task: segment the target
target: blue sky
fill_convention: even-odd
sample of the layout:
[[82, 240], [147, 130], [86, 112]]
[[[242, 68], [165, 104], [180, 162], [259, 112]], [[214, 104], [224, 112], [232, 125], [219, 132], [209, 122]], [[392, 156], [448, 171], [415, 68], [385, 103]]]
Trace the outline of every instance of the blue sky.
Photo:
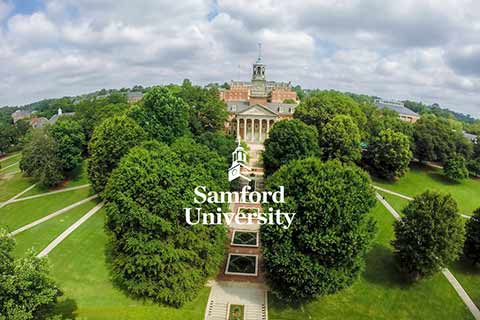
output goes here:
[[186, 0], [180, 1], [144, 0], [44, 0], [22, 1], [0, 0], [0, 105], [19, 105], [45, 98], [79, 94], [103, 88], [129, 87], [138, 84], [149, 85], [179, 82], [188, 77], [196, 84], [249, 79], [251, 66], [257, 55], [257, 43], [262, 42], [268, 79], [289, 81], [307, 88], [335, 89], [379, 96], [390, 99], [408, 99], [436, 103], [480, 118], [480, 3], [472, 0], [408, 0], [393, 2], [374, 0], [307, 0], [303, 1], [261, 0]]

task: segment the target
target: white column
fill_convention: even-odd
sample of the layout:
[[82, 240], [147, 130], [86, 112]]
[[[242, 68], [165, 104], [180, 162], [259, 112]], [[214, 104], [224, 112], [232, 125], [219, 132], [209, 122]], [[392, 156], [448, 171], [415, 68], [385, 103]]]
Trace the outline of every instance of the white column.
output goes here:
[[254, 118], [252, 118], [251, 121], [251, 141], [253, 142], [255, 141], [254, 136]]
[[271, 120], [267, 119], [267, 131], [266, 135], [268, 138], [269, 135], [270, 125], [270, 121]]
[[262, 125], [263, 119], [258, 120], [260, 121], [259, 128], [259, 142], [262, 142]]
[[236, 119], [237, 125], [237, 132], [236, 130], [237, 139], [241, 138], [240, 137], [240, 118], [239, 120], [238, 115]]

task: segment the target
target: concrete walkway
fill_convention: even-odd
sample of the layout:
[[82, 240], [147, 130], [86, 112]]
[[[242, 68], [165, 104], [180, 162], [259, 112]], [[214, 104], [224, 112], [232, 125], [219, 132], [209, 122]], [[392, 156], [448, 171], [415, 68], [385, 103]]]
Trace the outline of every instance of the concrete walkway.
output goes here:
[[44, 217], [26, 225], [16, 230], [9, 234], [12, 236], [18, 235], [18, 234], [34, 227], [59, 215], [60, 215], [74, 208], [90, 201], [91, 200], [96, 199], [99, 195], [95, 195], [84, 199], [66, 207], [54, 212]]
[[[480, 311], [474, 303], [470, 297], [458, 281], [450, 271], [446, 268], [442, 269], [442, 273], [446, 278], [455, 290], [461, 299], [465, 304], [470, 311], [473, 316], [475, 320], [480, 320]], [[395, 218], [396, 220], [401, 221], [400, 215], [393, 209], [390, 205], [380, 194], [376, 193], [376, 197]]]
[[17, 157], [18, 156], [22, 154], [20, 153], [18, 153], [16, 154], [2, 158], [0, 158], [0, 162], [2, 162], [11, 158]]
[[11, 164], [5, 167], [0, 168], [0, 172], [1, 172], [13, 166], [14, 166], [20, 162], [18, 161], [16, 162]]
[[[387, 193], [393, 195], [400, 197], [407, 200], [412, 201], [415, 199], [413, 198], [399, 193], [386, 189], [373, 185], [372, 185], [374, 189]], [[471, 216], [465, 215], [466, 214], [456, 213], [459, 215], [463, 218], [467, 219], [471, 219]]]
[[103, 207], [104, 203], [102, 202], [96, 206], [89, 211], [61, 234], [55, 239], [44, 249], [36, 256], [39, 257], [43, 257], [47, 255], [59, 244], [64, 240], [74, 231], [98, 211]]
[[34, 195], [21, 198], [17, 198], [9, 202], [11, 203], [23, 201], [41, 197], [55, 194], [65, 192], [76, 190], [86, 188], [90, 186], [90, 184], [86, 184], [78, 186], [72, 187], [71, 187], [53, 191], [42, 193]]
[[0, 208], [2, 208], [9, 204], [10, 203], [14, 201], [19, 197], [29, 191], [34, 188], [37, 184], [36, 183], [32, 185], [16, 195], [10, 199], [0, 204]]

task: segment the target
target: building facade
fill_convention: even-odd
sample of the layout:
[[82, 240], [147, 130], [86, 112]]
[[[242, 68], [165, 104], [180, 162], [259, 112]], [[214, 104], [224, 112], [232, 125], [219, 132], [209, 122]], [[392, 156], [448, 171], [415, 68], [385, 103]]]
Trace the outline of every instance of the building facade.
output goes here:
[[252, 78], [250, 82], [232, 81], [229, 89], [220, 92], [220, 98], [226, 102], [229, 114], [229, 120], [226, 126], [229, 131], [235, 134], [238, 138], [251, 143], [262, 143], [266, 138], [270, 129], [276, 121], [292, 118], [293, 114], [298, 103], [296, 92], [292, 88], [290, 83], [270, 81], [266, 81], [266, 67], [259, 56], [252, 69]]
[[403, 121], [414, 123], [420, 118], [420, 115], [409, 109], [405, 107], [403, 103], [398, 101], [387, 101], [379, 99], [375, 101], [375, 105], [380, 109], [389, 109], [394, 111], [398, 113], [399, 114], [399, 118]]

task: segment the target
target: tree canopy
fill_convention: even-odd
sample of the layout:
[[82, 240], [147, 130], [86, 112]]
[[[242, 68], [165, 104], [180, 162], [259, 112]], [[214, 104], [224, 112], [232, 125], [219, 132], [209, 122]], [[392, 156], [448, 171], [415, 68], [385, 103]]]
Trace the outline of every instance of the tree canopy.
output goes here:
[[466, 223], [466, 237], [463, 250], [465, 257], [470, 260], [474, 264], [480, 264], [480, 207], [474, 213], [470, 220]]
[[129, 110], [129, 114], [146, 132], [149, 138], [155, 139], [168, 144], [172, 143], [175, 139], [188, 133], [188, 106], [181, 98], [177, 97], [166, 87], [154, 87], [147, 92], [140, 103]]
[[87, 163], [87, 167], [88, 175], [93, 187], [98, 192], [102, 192], [112, 171], [117, 165], [121, 158], [128, 152], [130, 148], [139, 144], [144, 140], [146, 135], [143, 129], [133, 120], [126, 116], [115, 116], [115, 117], [107, 119], [95, 128], [93, 135], [88, 147], [90, 156]]
[[323, 128], [319, 136], [319, 143], [321, 151], [321, 157], [325, 160], [337, 159], [343, 162], [355, 162], [361, 159], [361, 135], [358, 127], [349, 115], [335, 115]]
[[455, 154], [449, 158], [446, 162], [443, 169], [445, 175], [452, 180], [456, 181], [460, 181], [465, 179], [469, 177], [469, 172], [467, 168], [467, 163], [464, 157], [458, 154]]
[[6, 230], [0, 228], [0, 319], [10, 320], [25, 319], [44, 319], [51, 315], [60, 292], [55, 283], [49, 274], [49, 270], [47, 262], [44, 258], [40, 259], [35, 257], [34, 252], [29, 252], [25, 257], [17, 259], [13, 259], [13, 252], [15, 245], [14, 239], [10, 236]]
[[[199, 185], [205, 186], [210, 190], [218, 190], [217, 182], [212, 176], [208, 167], [197, 163], [187, 164], [173, 149], [184, 150], [178, 144], [171, 148], [152, 140], [142, 146], [132, 148], [127, 155], [123, 157], [118, 166], [112, 173], [105, 191], [106, 205], [106, 228], [110, 236], [110, 252], [114, 281], [131, 295], [171, 305], [178, 306], [194, 298], [209, 276], [218, 271], [219, 265], [222, 261], [226, 231], [223, 225], [208, 226], [200, 223], [192, 226], [186, 223], [184, 209], [198, 207], [194, 202], [194, 188]], [[215, 212], [216, 205], [206, 204], [201, 208], [208, 212]], [[199, 147], [198, 152], [204, 151]]]
[[48, 132], [55, 141], [57, 145], [57, 150], [62, 169], [65, 173], [71, 171], [81, 164], [82, 160], [82, 155], [85, 144], [85, 137], [81, 126], [78, 121], [68, 118], [60, 118], [57, 122], [50, 127], [48, 127]]
[[396, 132], [391, 129], [381, 130], [378, 136], [372, 138], [372, 140], [367, 149], [365, 156], [365, 162], [374, 174], [387, 179], [391, 179], [396, 177], [400, 177], [404, 175], [408, 169], [409, 164], [412, 157], [412, 153], [410, 150], [410, 141], [408, 137], [400, 132]]
[[265, 149], [263, 153], [263, 163], [267, 176], [276, 171], [280, 166], [285, 164], [294, 159], [300, 159], [312, 156], [318, 156], [320, 152], [318, 145], [318, 134], [317, 130], [314, 126], [310, 126], [296, 119], [291, 120], [285, 120], [277, 122], [271, 129], [269, 133], [269, 137], [264, 141]]
[[423, 276], [429, 276], [447, 266], [458, 258], [462, 250], [462, 246], [465, 231], [460, 217], [457, 213], [458, 209], [457, 204], [451, 195], [431, 191], [427, 191], [418, 196], [405, 207], [403, 211], [404, 216], [402, 220], [395, 223], [395, 239], [392, 243], [395, 249], [394, 255], [400, 270], [410, 279], [415, 280]]
[[296, 215], [289, 229], [284, 229], [278, 225], [261, 225], [261, 237], [265, 268], [268, 282], [274, 294], [283, 299], [296, 301], [314, 298], [318, 295], [333, 293], [350, 285], [364, 268], [364, 256], [374, 236], [375, 230], [374, 221], [367, 215], [375, 203], [374, 194], [370, 185], [371, 181], [366, 173], [357, 167], [343, 164], [337, 161], [322, 163], [320, 159], [311, 157], [306, 159], [294, 160], [283, 166], [268, 179], [266, 185], [266, 190], [278, 190], [279, 186], [284, 186], [286, 194], [285, 203], [276, 205], [274, 209], [283, 212], [295, 212]]

